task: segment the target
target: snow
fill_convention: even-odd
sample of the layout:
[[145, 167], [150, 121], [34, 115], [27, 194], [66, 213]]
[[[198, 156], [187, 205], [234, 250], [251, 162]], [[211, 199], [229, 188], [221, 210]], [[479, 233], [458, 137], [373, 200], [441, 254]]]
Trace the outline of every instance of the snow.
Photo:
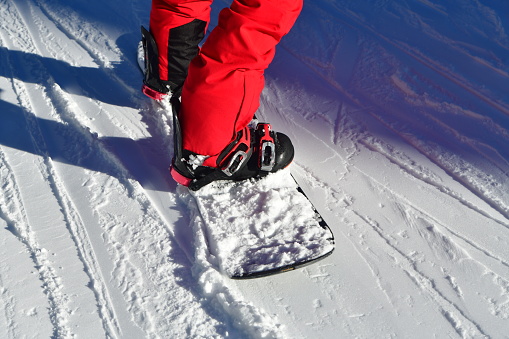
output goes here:
[[[275, 276], [246, 281], [231, 280], [218, 271], [189, 194], [170, 180], [168, 170], [173, 146], [170, 115], [140, 93], [141, 79], [136, 57], [140, 26], [148, 23], [150, 1], [125, 1], [0, 0], [0, 319], [0, 336], [7, 338], [204, 338], [382, 338], [479, 337], [506, 338], [509, 331], [509, 62], [509, 2], [486, 0], [420, 0], [387, 1], [309, 0], [291, 33], [285, 37], [268, 72], [258, 117], [293, 138], [297, 156], [290, 170], [334, 232], [336, 248], [332, 256], [305, 268]], [[217, 24], [217, 13], [228, 1], [215, 1], [211, 26]]]

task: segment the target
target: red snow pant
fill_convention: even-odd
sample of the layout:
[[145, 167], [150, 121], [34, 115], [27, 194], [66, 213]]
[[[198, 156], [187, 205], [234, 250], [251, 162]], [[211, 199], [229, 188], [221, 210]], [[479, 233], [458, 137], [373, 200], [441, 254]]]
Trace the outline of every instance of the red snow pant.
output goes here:
[[[264, 71], [273, 59], [276, 45], [293, 25], [302, 8], [303, 0], [234, 0], [230, 7], [224, 9], [220, 12], [218, 24], [210, 34], [199, 53], [190, 63], [187, 77], [183, 85], [181, 99], [182, 104], [179, 116], [182, 130], [183, 148], [199, 154], [213, 156], [219, 154], [252, 119], [259, 106], [259, 98], [264, 85]], [[150, 29], [157, 43], [159, 52], [159, 71], [161, 80], [170, 80], [167, 51], [169, 43], [169, 30], [189, 23], [196, 19], [209, 23], [211, 0], [153, 0], [150, 22]]]

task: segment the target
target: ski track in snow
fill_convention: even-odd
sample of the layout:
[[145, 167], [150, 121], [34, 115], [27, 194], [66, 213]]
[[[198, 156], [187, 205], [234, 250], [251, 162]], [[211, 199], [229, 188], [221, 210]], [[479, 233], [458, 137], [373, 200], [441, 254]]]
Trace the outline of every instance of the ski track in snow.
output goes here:
[[[43, 98], [34, 98], [38, 93], [30, 90], [17, 81], [13, 83], [17, 97], [23, 108], [27, 125], [28, 132], [31, 138], [35, 153], [40, 156], [38, 170], [53, 193], [65, 227], [78, 251], [77, 255], [81, 261], [91, 283], [89, 287], [94, 293], [105, 333], [110, 333], [114, 330], [118, 331], [118, 326], [113, 318], [113, 311], [106, 295], [103, 279], [98, 273], [97, 261], [94, 257], [91, 246], [87, 241], [86, 232], [83, 223], [59, 177], [53, 162], [48, 156], [48, 150], [38, 125], [36, 116], [45, 116], [41, 111], [45, 109], [49, 112], [56, 114], [56, 110], [51, 103], [62, 101], [54, 83], [50, 76], [47, 85], [51, 93], [43, 93]], [[29, 219], [23, 205], [27, 198], [22, 196], [31, 193], [30, 191], [23, 193], [15, 188], [20, 185], [15, 178], [20, 177], [28, 178], [30, 174], [17, 170], [10, 169], [10, 182], [13, 188], [11, 203], [15, 206], [12, 210], [18, 211], [19, 216], [12, 218], [6, 215], [10, 222], [10, 229], [27, 248], [34, 261], [35, 266], [39, 268], [39, 276], [41, 280], [50, 305], [50, 317], [53, 327], [53, 336], [62, 337], [67, 337], [71, 335], [72, 331], [66, 324], [69, 320], [68, 296], [62, 293], [62, 284], [55, 267], [48, 258], [47, 250], [38, 243], [37, 232], [31, 229]], [[33, 33], [19, 29], [17, 33], [19, 41], [11, 40], [18, 47], [37, 54], [37, 48], [29, 38]], [[24, 65], [20, 62], [17, 66], [35, 69], [42, 74], [44, 67], [40, 64], [30, 64]], [[18, 15], [22, 12], [10, 6], [12, 18], [21, 19]], [[34, 9], [21, 5], [23, 12]], [[32, 188], [32, 192], [37, 192], [37, 188]], [[43, 214], [39, 217], [49, 218]], [[34, 21], [38, 26], [40, 22]], [[46, 105], [38, 105], [45, 102]], [[39, 218], [36, 214], [33, 218]]]
[[[168, 262], [167, 252], [186, 263], [188, 259], [180, 249], [171, 249], [172, 231], [142, 188], [130, 180], [125, 168], [99, 141], [98, 137], [107, 133], [94, 129], [98, 125], [89, 122], [84, 115], [86, 110], [110, 113], [97, 102], [73, 98], [62, 90], [44, 64], [34, 59], [27, 62], [16, 60], [16, 65], [8, 66], [34, 70], [32, 74], [37, 85], [26, 85], [14, 79], [12, 83], [17, 99], [25, 113], [26, 126], [34, 148], [33, 152], [39, 163], [38, 169], [43, 179], [41, 184], [50, 186], [65, 226], [88, 280], [83, 286], [93, 291], [96, 301], [90, 305], [97, 305], [96, 315], [101, 319], [103, 335], [110, 337], [126, 337], [124, 331], [135, 337], [139, 326], [147, 336], [201, 336], [213, 333], [235, 333], [237, 327], [224, 320], [225, 325], [219, 325], [202, 311], [207, 309], [194, 295], [199, 284], [186, 281], [190, 276], [176, 274], [182, 264]], [[10, 170], [6, 159], [6, 168], [14, 191], [11, 195], [19, 199], [8, 202], [20, 216], [4, 214], [9, 228], [27, 248], [33, 260], [49, 303], [49, 314], [53, 337], [70, 337], [80, 334], [68, 324], [73, 322], [69, 299], [74, 299], [62, 292], [64, 276], [59, 276], [45, 249], [38, 242], [38, 232], [31, 229], [24, 207], [27, 193], [15, 190], [20, 185], [15, 178], [23, 176], [15, 170]], [[64, 29], [63, 35], [58, 30], [63, 24], [56, 25], [46, 16], [48, 9], [41, 10], [37, 3], [27, 2], [6, 5], [10, 17], [16, 20], [11, 27], [19, 27], [16, 33], [11, 33], [8, 37], [13, 45], [34, 55], [49, 53], [50, 57], [57, 58], [64, 56], [58, 51], [65, 50], [56, 34], [69, 37], [69, 30]], [[79, 164], [80, 157], [95, 156], [101, 163], [99, 168], [119, 179], [102, 179], [104, 175], [88, 173], [88, 177], [78, 188], [66, 172], [59, 174], [58, 167], [51, 158], [56, 155], [55, 149], [46, 146], [44, 131], [48, 124], [64, 131], [66, 126], [78, 135], [66, 135], [59, 142], [73, 144], [84, 143], [90, 154], [69, 155], [64, 162]], [[128, 137], [134, 137], [137, 127], [126, 125], [127, 119], [118, 120], [118, 115], [104, 114], [105, 122], [116, 127], [119, 135], [129, 132]], [[72, 201], [73, 197], [78, 200], [87, 199], [93, 210], [80, 212], [86, 215], [86, 223], [96, 219], [98, 229], [86, 228]], [[104, 277], [105, 268], [98, 263], [97, 254], [110, 255], [114, 264], [111, 268], [115, 283]], [[115, 312], [119, 305], [118, 296], [110, 291], [116, 285], [123, 296], [129, 316]], [[118, 217], [120, 209], [139, 210], [138, 220], [124, 220]], [[94, 48], [85, 48], [86, 56], [93, 63], [101, 60], [101, 55], [93, 55]], [[146, 249], [147, 241], [140, 242], [139, 233], [140, 227], [149, 235], [151, 250]], [[40, 51], [36, 43], [40, 33], [42, 41], [52, 41], [56, 43]], [[101, 239], [86, 233], [92, 231], [102, 231]], [[244, 316], [257, 313], [256, 308], [243, 312]], [[22, 24], [23, 18], [31, 18], [33, 25]], [[83, 42], [74, 48], [76, 53], [87, 44]], [[99, 240], [105, 244], [105, 249], [97, 249]], [[174, 323], [189, 324], [175, 328]], [[56, 122], [53, 126], [41, 118]], [[242, 324], [242, 317], [239, 313], [237, 322]], [[91, 328], [81, 328], [91, 335]], [[124, 321], [137, 323], [135, 328]], [[114, 195], [114, 201], [109, 200], [109, 195]], [[99, 69], [105, 66], [104, 62], [98, 65]], [[174, 306], [171, 300], [179, 300]], [[184, 281], [184, 288], [178, 287]], [[215, 309], [213, 303], [208, 309]], [[260, 323], [262, 333], [264, 325]]]
[[455, 338], [506, 337], [509, 330], [509, 195], [507, 191], [509, 167], [509, 105], [505, 89], [509, 83], [507, 20], [503, 15], [508, 5], [470, 0], [457, 0], [448, 5], [430, 1], [374, 2], [368, 6], [358, 2], [325, 0], [308, 3], [292, 34], [285, 38], [267, 78], [259, 115], [291, 136], [298, 152], [292, 171], [335, 234], [337, 250], [330, 258], [304, 269], [269, 278], [240, 282], [228, 280], [215, 269], [215, 258], [207, 250], [205, 232], [195, 204], [188, 192], [169, 183], [166, 168], [172, 153], [171, 118], [162, 107], [151, 103], [139, 93], [140, 78], [135, 58], [139, 24], [147, 24], [150, 1], [66, 3], [56, 0], [0, 0], [0, 115], [5, 126], [0, 137], [0, 223], [3, 234], [0, 238], [0, 327], [5, 337], [109, 337], [113, 338], [284, 337], [451, 337]]

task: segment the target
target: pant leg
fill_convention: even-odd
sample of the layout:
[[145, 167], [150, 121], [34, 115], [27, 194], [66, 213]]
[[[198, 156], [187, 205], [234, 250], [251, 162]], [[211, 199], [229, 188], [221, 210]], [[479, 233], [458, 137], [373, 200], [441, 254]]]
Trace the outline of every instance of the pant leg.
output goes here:
[[250, 122], [259, 105], [259, 98], [264, 85], [264, 71], [273, 59], [276, 45], [293, 25], [302, 8], [302, 0], [234, 0], [230, 8], [221, 10], [218, 25], [211, 33], [204, 44], [199, 55], [191, 62], [188, 76], [184, 85], [182, 95], [182, 105], [179, 117], [181, 123], [183, 139], [183, 148], [196, 153], [206, 155], [217, 155], [233, 140], [234, 136]]
[[188, 67], [190, 62], [198, 53], [198, 44], [203, 39], [207, 25], [210, 19], [210, 6], [213, 0], [153, 0], [150, 16], [150, 30], [156, 42], [159, 53], [159, 76], [161, 80], [169, 82], [171, 87], [177, 87], [181, 86], [187, 74]]

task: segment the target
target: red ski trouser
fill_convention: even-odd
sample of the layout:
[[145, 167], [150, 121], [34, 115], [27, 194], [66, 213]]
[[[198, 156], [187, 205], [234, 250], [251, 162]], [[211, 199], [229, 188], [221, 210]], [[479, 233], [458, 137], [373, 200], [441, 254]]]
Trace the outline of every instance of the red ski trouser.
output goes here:
[[[230, 7], [223, 9], [220, 13], [218, 24], [210, 34], [198, 55], [190, 63], [187, 77], [183, 85], [181, 100], [182, 104], [179, 119], [181, 124], [184, 149], [200, 154], [214, 156], [221, 152], [252, 119], [259, 105], [259, 98], [264, 85], [264, 71], [273, 59], [276, 45], [293, 25], [302, 8], [302, 0], [234, 0]], [[168, 72], [168, 62], [165, 51], [169, 43], [169, 30], [189, 23], [196, 19], [209, 23], [211, 0], [153, 0], [151, 13], [150, 28], [159, 48], [159, 71], [162, 81], [172, 77]]]

